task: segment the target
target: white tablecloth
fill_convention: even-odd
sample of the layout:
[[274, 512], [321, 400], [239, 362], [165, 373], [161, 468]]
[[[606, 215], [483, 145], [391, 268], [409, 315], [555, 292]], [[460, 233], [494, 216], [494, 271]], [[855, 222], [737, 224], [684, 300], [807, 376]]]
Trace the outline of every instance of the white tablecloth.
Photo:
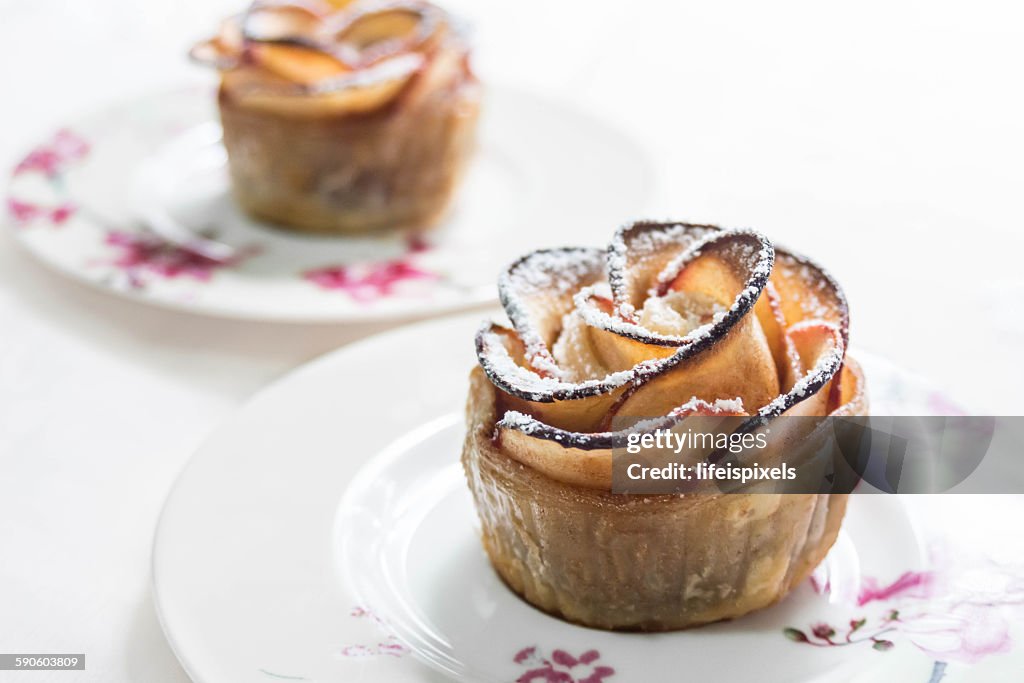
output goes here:
[[[1019, 266], [1024, 245], [1024, 92], [1021, 88], [1023, 6], [1012, 1], [966, 3], [873, 0], [852, 5], [806, 2], [623, 3], [463, 0], [449, 4], [471, 18], [480, 47], [477, 62], [484, 79], [522, 84], [566, 100], [628, 130], [650, 152], [660, 173], [648, 214], [754, 227], [829, 264], [852, 300], [854, 342], [934, 381], [975, 412], [1023, 413], [1024, 277]], [[73, 284], [29, 260], [4, 230], [0, 235], [0, 652], [87, 652], [85, 674], [0, 673], [4, 681], [186, 681], [159, 629], [149, 595], [149, 551], [156, 517], [174, 478], [202, 438], [256, 389], [302, 362], [380, 328], [287, 326], [223, 321], [152, 309]], [[125, 95], [212, 77], [184, 61], [186, 47], [242, 1], [178, 0], [174, 2], [0, 0], [0, 161], [6, 169], [34, 142], [82, 111]], [[594, 225], [595, 244], [604, 241], [614, 225]]]

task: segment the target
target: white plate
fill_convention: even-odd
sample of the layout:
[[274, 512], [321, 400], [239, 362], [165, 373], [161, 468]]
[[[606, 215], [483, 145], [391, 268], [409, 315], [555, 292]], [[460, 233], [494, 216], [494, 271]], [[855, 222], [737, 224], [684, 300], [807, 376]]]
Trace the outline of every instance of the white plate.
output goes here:
[[[166, 504], [156, 536], [153, 561], [155, 599], [167, 637], [190, 676], [199, 683], [289, 680], [328, 681], [432, 681], [449, 680], [584, 683], [630, 681], [747, 680], [756, 662], [759, 681], [807, 681], [883, 669], [890, 674], [906, 659], [926, 673], [931, 664], [912, 644], [899, 642], [890, 653], [876, 652], [867, 637], [877, 633], [894, 604], [887, 599], [856, 605], [865, 585], [886, 586], [921, 569], [923, 561], [918, 537], [899, 499], [885, 496], [855, 496], [839, 542], [817, 575], [831, 584], [831, 591], [820, 595], [807, 584], [778, 606], [740, 620], [680, 633], [649, 635], [607, 633], [573, 626], [535, 611], [510, 593], [491, 571], [475, 536], [475, 518], [458, 464], [467, 372], [474, 362], [472, 338], [480, 317], [472, 315], [422, 324], [367, 340], [317, 360], [262, 392], [208, 440], [182, 474]], [[859, 354], [866, 368], [877, 413], [924, 414], [943, 408], [942, 397], [888, 364]], [[784, 629], [792, 627], [809, 634], [816, 623], [829, 622], [844, 636], [845, 625], [861, 617], [869, 620], [852, 638], [866, 640], [853, 646], [815, 647], [786, 639]]]
[[73, 122], [34, 148], [13, 170], [7, 198], [8, 220], [20, 241], [40, 260], [73, 277], [147, 302], [214, 315], [282, 321], [348, 321], [414, 318], [477, 305], [494, 300], [496, 275], [511, 257], [536, 247], [591, 243], [594, 230], [606, 230], [642, 212], [649, 183], [649, 165], [637, 146], [624, 135], [585, 114], [525, 92], [495, 86], [485, 94], [479, 149], [450, 215], [439, 229], [415, 244], [400, 238], [326, 238], [298, 235], [261, 225], [243, 216], [231, 201], [213, 92], [195, 87], [153, 95], [123, 103]]
[[[342, 581], [362, 605], [370, 605], [375, 615], [387, 623], [396, 637], [422, 659], [459, 681], [505, 683], [543, 665], [537, 661], [561, 650], [576, 658], [589, 651], [600, 656], [578, 668], [577, 678], [585, 678], [601, 665], [614, 669], [620, 680], [676, 683], [680, 658], [692, 659], [699, 653], [703, 663], [690, 668], [697, 680], [743, 680], [751, 662], [773, 659], [786, 644], [780, 635], [785, 626], [825, 620], [845, 624], [857, 615], [840, 605], [831, 606], [806, 583], [782, 605], [741, 620], [683, 632], [653, 635], [612, 633], [573, 626], [535, 610], [512, 593], [493, 572], [480, 546], [473, 505], [458, 458], [464, 433], [460, 414], [454, 413], [416, 431], [388, 447], [355, 477], [339, 510], [336, 546]], [[859, 587], [861, 572], [890, 577], [921, 565], [920, 549], [908, 520], [898, 501], [882, 497], [868, 501], [856, 500], [838, 542], [830, 554], [828, 580], [838, 590]], [[761, 680], [810, 680], [834, 671], [860, 654], [851, 648], [842, 654], [813, 649], [788, 662], [782, 678]], [[887, 526], [884, 539], [872, 530]], [[743, 651], [742, 659], [729, 655]]]

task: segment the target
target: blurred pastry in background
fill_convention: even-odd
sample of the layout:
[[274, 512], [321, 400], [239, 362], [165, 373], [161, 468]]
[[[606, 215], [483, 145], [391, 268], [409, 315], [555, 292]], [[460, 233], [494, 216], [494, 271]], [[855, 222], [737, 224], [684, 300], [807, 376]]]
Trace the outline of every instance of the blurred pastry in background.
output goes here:
[[297, 231], [340, 235], [396, 230], [422, 230], [437, 224], [446, 212], [473, 149], [480, 101], [480, 86], [469, 65], [469, 45], [448, 14], [433, 4], [417, 1], [294, 2], [256, 2], [241, 14], [225, 20], [218, 35], [193, 47], [191, 57], [220, 71], [219, 105], [234, 197], [251, 216]]

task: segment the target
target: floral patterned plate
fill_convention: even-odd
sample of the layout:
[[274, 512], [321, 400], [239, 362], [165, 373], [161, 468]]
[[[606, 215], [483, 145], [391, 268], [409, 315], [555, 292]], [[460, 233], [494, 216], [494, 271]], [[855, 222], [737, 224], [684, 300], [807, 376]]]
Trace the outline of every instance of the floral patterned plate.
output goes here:
[[[20, 241], [40, 260], [77, 279], [151, 303], [220, 316], [287, 321], [345, 321], [413, 318], [478, 305], [494, 300], [494, 280], [511, 255], [542, 245], [589, 243], [593, 226], [626, 219], [642, 211], [650, 176], [647, 161], [637, 147], [619, 132], [579, 112], [517, 90], [495, 88], [487, 93], [478, 153], [446, 223], [424, 238], [326, 238], [293, 234], [251, 221], [231, 201], [213, 93], [207, 87], [195, 87], [139, 98], [74, 121], [41, 142], [14, 167], [6, 199], [8, 220]], [[614, 192], [593, 192], [593, 188], [614, 188]]]
[[[422, 323], [364, 341], [317, 360], [263, 391], [207, 441], [184, 471], [167, 501], [156, 535], [153, 559], [154, 594], [165, 633], [188, 673], [198, 683], [301, 681], [592, 683], [687, 681], [892, 681], [1017, 680], [1024, 658], [1012, 649], [1024, 600], [1024, 561], [1014, 525], [1024, 507], [1019, 497], [856, 496], [838, 543], [813, 578], [780, 605], [742, 619], [685, 632], [652, 635], [608, 633], [569, 625], [524, 605], [491, 572], [476, 539], [475, 518], [459, 469], [461, 414], [478, 315]], [[925, 384], [872, 356], [857, 354], [865, 366], [876, 413], [944, 414], [956, 407]]]

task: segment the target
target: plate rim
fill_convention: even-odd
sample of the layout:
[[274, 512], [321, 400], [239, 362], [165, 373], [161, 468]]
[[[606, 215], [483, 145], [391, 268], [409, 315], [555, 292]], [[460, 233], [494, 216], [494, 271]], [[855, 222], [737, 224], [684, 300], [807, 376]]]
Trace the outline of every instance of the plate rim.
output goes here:
[[[324, 354], [299, 366], [263, 387], [245, 401], [205, 437], [177, 474], [159, 513], [151, 546], [150, 565], [150, 582], [152, 599], [158, 620], [172, 650], [186, 672], [196, 683], [215, 683], [210, 679], [202, 677], [183, 649], [174, 626], [170, 624], [162, 606], [159, 559], [161, 542], [166, 535], [167, 520], [174, 505], [178, 504], [178, 496], [182, 481], [197, 462], [201, 461], [211, 445], [232, 429], [258, 404], [281, 391], [285, 387], [322, 372], [322, 368], [345, 362], [347, 358], [355, 362], [368, 350], [386, 340], [410, 339], [420, 335], [427, 335], [432, 329], [476, 325], [487, 315], [482, 312], [446, 316], [401, 327], [373, 335]], [[358, 476], [359, 469], [379, 451], [368, 453], [353, 463], [354, 469], [341, 492], [344, 496], [352, 477]], [[918, 376], [902, 370], [884, 357], [882, 361], [913, 381], [923, 381]], [[341, 498], [333, 504], [330, 524], [333, 529]], [[862, 350], [854, 354], [863, 357], [879, 358], [869, 352]], [[425, 420], [409, 425], [409, 431], [423, 425]], [[391, 443], [391, 439], [381, 445], [381, 450]], [[500, 313], [499, 309], [490, 309], [489, 313]], [[335, 567], [330, 574], [336, 578], [337, 572]], [[924, 380], [923, 385], [930, 388], [931, 384]], [[428, 667], [425, 663], [416, 660], [421, 666]]]
[[[263, 312], [200, 301], [187, 301], [150, 295], [144, 290], [115, 287], [79, 269], [68, 269], [23, 236], [27, 229], [18, 225], [6, 209], [0, 216], [0, 220], [19, 247], [36, 263], [42, 265], [47, 271], [115, 297], [169, 311], [182, 312], [207, 318], [293, 325], [359, 324], [388, 323], [402, 324], [479, 309], [497, 301], [497, 289], [486, 284], [473, 287], [456, 299], [440, 302], [426, 308], [413, 302], [401, 310], [380, 308], [294, 313], [282, 311]], [[653, 159], [646, 147], [632, 131], [552, 93], [498, 80], [487, 83], [485, 93], [501, 93], [523, 101], [541, 103], [560, 118], [570, 117], [602, 131], [602, 138], [614, 139], [633, 154], [640, 183], [644, 189], [637, 202], [638, 214], [645, 213], [651, 202], [653, 181], [656, 175]], [[186, 95], [190, 97], [207, 96], [213, 101], [214, 84], [196, 80], [137, 90], [94, 106], [72, 111], [63, 121], [16, 147], [10, 167], [6, 169], [5, 199], [10, 199], [18, 161], [25, 158], [32, 150], [47, 142], [57, 130], [73, 129], [77, 124], [97, 119], [107, 112], [139, 107], [142, 103], [163, 98]]]

